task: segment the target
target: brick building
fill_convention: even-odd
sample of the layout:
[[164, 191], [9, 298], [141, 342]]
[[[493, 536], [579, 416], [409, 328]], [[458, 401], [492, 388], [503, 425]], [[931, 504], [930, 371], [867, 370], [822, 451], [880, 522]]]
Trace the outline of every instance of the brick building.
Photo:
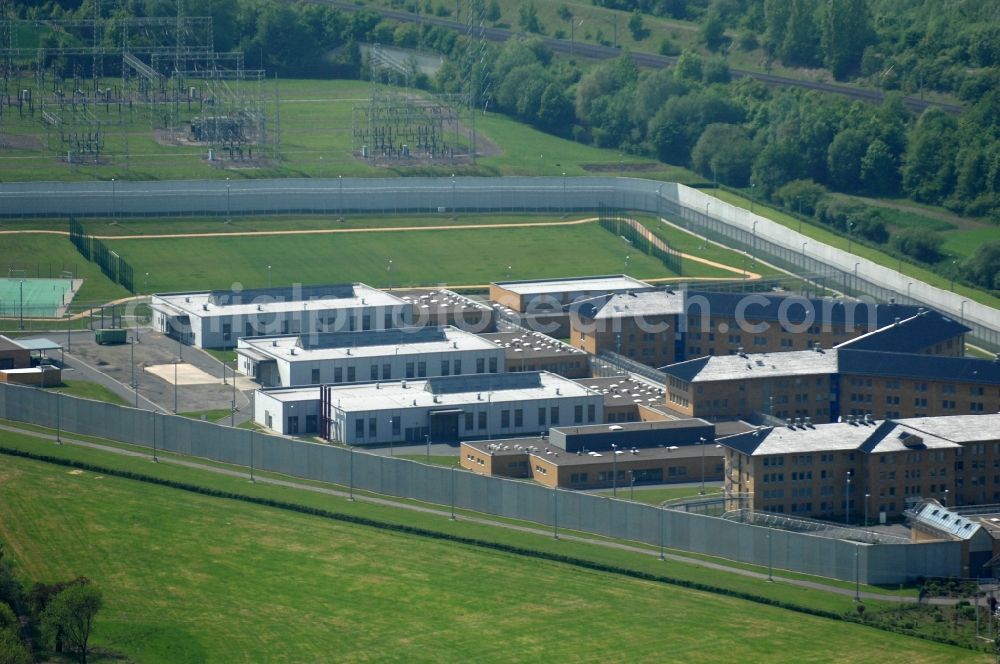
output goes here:
[[[859, 336], [919, 316], [920, 308], [894, 304], [880, 305], [851, 300], [754, 293], [736, 293], [689, 290], [676, 292], [669, 289], [638, 291], [606, 295], [570, 304], [570, 343], [591, 353], [611, 351], [648, 365], [657, 367], [698, 357], [739, 353], [782, 352], [820, 347], [829, 348]], [[962, 354], [964, 335], [968, 328], [934, 313], [911, 323], [895, 340], [907, 340], [899, 350], [906, 352], [928, 352], [940, 347], [941, 354]], [[913, 346], [912, 338], [919, 338], [919, 348]]]
[[798, 516], [846, 519], [853, 523], [869, 522], [900, 517], [905, 510], [930, 497], [952, 505], [1000, 503], [1000, 414], [890, 420], [859, 419], [840, 423], [765, 427], [717, 439], [724, 449], [725, 470], [724, 488], [736, 505], [736, 496], [750, 496], [753, 509]]
[[621, 490], [633, 485], [702, 481], [702, 469], [706, 483], [721, 480], [723, 470], [722, 449], [715, 444], [715, 427], [701, 420], [689, 419], [657, 422], [553, 428], [547, 437], [540, 436], [462, 443], [460, 453], [461, 467], [481, 474], [518, 478], [529, 478], [547, 486], [571, 489], [617, 488]]
[[877, 419], [996, 412], [1000, 409], [1000, 361], [969, 358], [843, 349], [704, 357], [671, 365], [662, 369], [667, 376], [667, 406], [681, 415], [715, 420], [747, 418], [762, 414], [782, 418], [808, 418], [815, 422], [835, 422], [839, 417], [869, 415]]

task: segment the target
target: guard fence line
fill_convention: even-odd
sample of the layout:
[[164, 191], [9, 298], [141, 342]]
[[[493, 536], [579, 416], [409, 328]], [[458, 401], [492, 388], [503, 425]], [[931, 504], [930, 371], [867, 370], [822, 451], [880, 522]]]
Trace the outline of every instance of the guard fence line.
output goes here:
[[319, 214], [501, 213], [544, 212], [567, 214], [612, 208], [650, 213], [757, 257], [799, 274], [811, 275], [846, 293], [930, 307], [965, 323], [973, 330], [971, 338], [989, 349], [1000, 350], [1000, 311], [817, 240], [768, 219], [681, 184], [622, 177], [463, 177], [363, 178], [202, 181], [48, 183], [0, 183], [0, 217], [104, 217]]
[[919, 576], [936, 577], [958, 576], [961, 571], [961, 544], [953, 541], [918, 544], [864, 544], [781, 530], [579, 492], [550, 489], [536, 483], [493, 477], [350, 449], [280, 437], [146, 410], [83, 399], [37, 388], [0, 384], [0, 417], [82, 435], [96, 436], [155, 450], [186, 455], [392, 496], [401, 497], [519, 520], [659, 546], [846, 581], [876, 584], [901, 583]]

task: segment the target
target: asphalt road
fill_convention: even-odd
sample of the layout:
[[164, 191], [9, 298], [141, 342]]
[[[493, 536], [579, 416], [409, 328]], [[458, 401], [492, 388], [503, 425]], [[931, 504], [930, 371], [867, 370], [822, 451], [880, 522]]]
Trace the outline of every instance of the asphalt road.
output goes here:
[[[798, 87], [837, 94], [872, 103], [879, 103], [884, 96], [882, 91], [857, 88], [834, 84], [790, 78], [767, 73], [735, 68], [729, 68], [733, 78], [750, 78], [772, 86]], [[348, 12], [363, 10], [375, 11], [381, 15], [401, 22], [425, 23], [463, 32], [469, 27], [461, 22], [433, 16], [419, 15], [387, 9], [362, 6], [336, 0], [307, 0], [316, 4], [326, 4]], [[553, 51], [599, 60], [612, 59], [622, 53], [620, 48], [568, 41], [540, 35], [532, 35], [539, 37]], [[961, 105], [932, 101], [904, 95], [902, 103], [912, 110], [919, 112], [931, 107], [939, 108], [953, 115], [959, 115], [963, 109]], [[633, 60], [640, 66], [658, 69], [675, 65], [678, 57], [632, 52]], [[484, 26], [481, 30], [486, 39], [496, 42], [502, 42], [525, 33], [501, 28]]]

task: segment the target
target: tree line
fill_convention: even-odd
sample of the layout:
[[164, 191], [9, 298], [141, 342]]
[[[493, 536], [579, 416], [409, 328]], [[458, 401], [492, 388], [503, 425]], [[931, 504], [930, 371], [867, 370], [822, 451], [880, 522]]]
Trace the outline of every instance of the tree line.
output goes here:
[[34, 583], [26, 590], [14, 573], [9, 560], [5, 558], [0, 545], [0, 664], [30, 664], [36, 661], [49, 661], [53, 653], [72, 653], [82, 664], [86, 663], [91, 652], [90, 641], [93, 631], [95, 618], [103, 603], [102, 592], [91, 582], [82, 576], [70, 581], [50, 584]]

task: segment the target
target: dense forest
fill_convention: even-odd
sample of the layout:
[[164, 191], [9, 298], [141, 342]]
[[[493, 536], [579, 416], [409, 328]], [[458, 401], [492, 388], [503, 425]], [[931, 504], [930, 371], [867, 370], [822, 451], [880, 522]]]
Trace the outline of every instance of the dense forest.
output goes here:
[[[595, 64], [554, 57], [539, 38], [531, 36], [493, 45], [474, 75], [482, 84], [482, 104], [554, 134], [625, 153], [653, 156], [667, 163], [689, 167], [712, 181], [739, 188], [836, 228], [929, 264], [942, 262], [941, 239], [928, 229], [908, 229], [891, 236], [877, 211], [850, 205], [826, 192], [909, 199], [1000, 223], [1000, 4], [979, 0], [593, 0], [596, 5], [697, 21], [708, 49], [682, 51], [676, 68], [640, 71], [625, 52], [616, 60]], [[416, 74], [416, 85], [441, 91], [463, 90], [464, 36], [436, 26], [385, 21], [372, 9], [344, 12], [315, 4], [246, 0], [206, 0], [187, 9], [212, 15], [217, 50], [242, 49], [248, 60], [284, 77], [363, 77], [364, 69], [357, 43], [369, 41], [437, 51], [449, 57], [434, 81]], [[840, 79], [878, 75], [879, 85], [888, 91], [878, 106], [799, 88], [768, 87], [748, 79], [732, 80], [724, 54], [727, 49], [760, 47], [785, 64], [827, 68]], [[980, 286], [1000, 290], [1000, 242], [986, 245], [961, 268], [961, 275]], [[958, 117], [933, 108], [915, 116], [902, 105], [900, 94], [928, 88], [956, 94], [966, 107]], [[41, 6], [19, 7], [23, 15], [89, 16], [91, 0], [57, 0]], [[133, 15], [168, 16], [176, 11], [174, 0], [127, 0], [125, 10]], [[447, 14], [450, 3], [423, 0], [420, 11]], [[525, 0], [516, 19], [531, 26], [533, 0]], [[488, 12], [500, 17], [493, 0]]]

